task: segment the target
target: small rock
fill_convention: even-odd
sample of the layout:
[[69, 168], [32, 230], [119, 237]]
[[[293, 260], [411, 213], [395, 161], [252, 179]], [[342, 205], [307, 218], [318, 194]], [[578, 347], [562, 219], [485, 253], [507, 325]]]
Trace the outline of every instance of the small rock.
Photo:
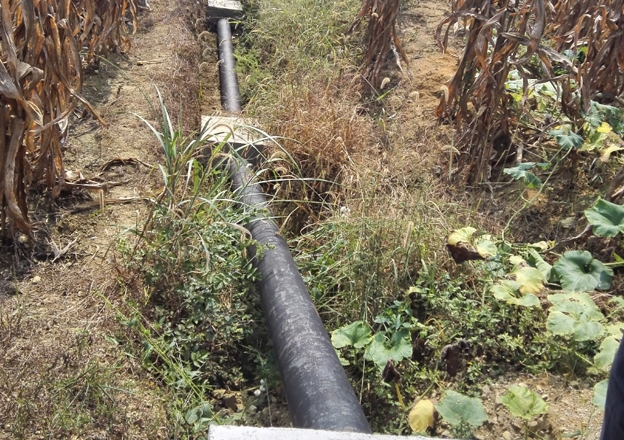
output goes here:
[[254, 415], [257, 411], [257, 407], [254, 405], [250, 405], [247, 409], [247, 414], [252, 415]]
[[548, 394], [545, 394], [541, 395], [541, 397], [544, 401], [548, 401], [549, 400], [549, 396]]
[[491, 393], [491, 389], [488, 385], [484, 385], [482, 388], [482, 395], [485, 396], [489, 395]]
[[577, 381], [571, 381], [569, 384], [570, 387], [574, 389], [579, 389], [579, 382]]
[[502, 434], [502, 438], [505, 440], [512, 440], [512, 434], [508, 431], [504, 431]]
[[41, 282], [41, 277], [37, 275], [32, 278], [32, 284], [36, 284]]
[[502, 396], [501, 394], [497, 392], [495, 396], [495, 402], [496, 406], [498, 406], [502, 405], [502, 399], [501, 401]]

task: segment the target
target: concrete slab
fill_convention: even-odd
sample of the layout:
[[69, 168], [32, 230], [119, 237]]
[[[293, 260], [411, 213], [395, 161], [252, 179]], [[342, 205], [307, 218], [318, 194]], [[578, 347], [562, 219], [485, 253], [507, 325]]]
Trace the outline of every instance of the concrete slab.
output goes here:
[[208, 440], [430, 440], [430, 438], [419, 436], [398, 436], [374, 434], [366, 434], [347, 432], [340, 432], [316, 430], [288, 428], [263, 428], [239, 426], [225, 426], [213, 425], [209, 427], [208, 436]]
[[239, 1], [235, 0], [208, 0], [208, 17], [210, 21], [214, 21], [223, 18], [238, 19], [242, 18], [243, 14], [243, 9], [242, 5]]
[[210, 116], [202, 115], [201, 120], [201, 126], [204, 131], [203, 139], [207, 140], [211, 144], [227, 143], [228, 147], [235, 149], [244, 157], [256, 165], [256, 161], [261, 157], [263, 150], [265, 137], [259, 132], [253, 129], [254, 123], [239, 117], [233, 116]]
[[261, 143], [262, 139], [262, 134], [253, 129], [253, 122], [234, 116], [208, 116], [202, 115], [201, 120], [201, 126], [204, 131], [203, 138], [215, 143], [226, 142], [232, 145], [243, 146], [252, 144]]

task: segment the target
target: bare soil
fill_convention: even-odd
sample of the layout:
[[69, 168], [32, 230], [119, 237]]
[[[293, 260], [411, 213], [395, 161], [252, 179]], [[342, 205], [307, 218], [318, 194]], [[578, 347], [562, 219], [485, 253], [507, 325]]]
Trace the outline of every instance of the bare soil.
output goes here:
[[[144, 11], [139, 19], [140, 27], [129, 52], [102, 62], [86, 76], [84, 94], [109, 125], [103, 128], [89, 114], [76, 114], [65, 149], [65, 168], [93, 181], [121, 183], [104, 191], [81, 189], [64, 194], [53, 205], [43, 201], [33, 212], [40, 239], [47, 244], [40, 259], [27, 247], [14, 249], [0, 258], [0, 439], [26, 438], [135, 439], [169, 438], [165, 408], [167, 396], [153, 379], [141, 369], [140, 361], [123, 349], [120, 323], [114, 306], [118, 265], [111, 248], [124, 231], [145, 221], [144, 199], [157, 193], [161, 185], [154, 165], [162, 160], [154, 137], [133, 112], [155, 123], [157, 117], [154, 85], [161, 90], [173, 116], [181, 110], [183, 124], [190, 129], [198, 129], [200, 112], [210, 114], [219, 113], [213, 33], [203, 33], [202, 20], [190, 1], [151, 0], [151, 11]], [[441, 54], [433, 38], [436, 27], [449, 9], [443, 0], [411, 1], [399, 17], [399, 31], [410, 62], [402, 75], [396, 67], [391, 70], [393, 92], [388, 105], [394, 114], [390, 128], [394, 142], [411, 147], [387, 152], [400, 160], [385, 160], [385, 173], [391, 176], [414, 175], [423, 166], [442, 176], [447, 168], [447, 147], [453, 143], [450, 128], [439, 126], [432, 114], [447, 81], [453, 75], [457, 60], [457, 48]], [[479, 439], [523, 439], [524, 427], [501, 406], [499, 398], [509, 384], [523, 383], [538, 391], [549, 404], [548, 414], [533, 426], [541, 438], [558, 439], [578, 431], [577, 438], [598, 439], [602, 414], [591, 405], [592, 384], [545, 375], [536, 376], [511, 374], [481, 387], [490, 422], [476, 433]], [[451, 436], [443, 426], [441, 436]], [[453, 47], [461, 47], [458, 35]]]

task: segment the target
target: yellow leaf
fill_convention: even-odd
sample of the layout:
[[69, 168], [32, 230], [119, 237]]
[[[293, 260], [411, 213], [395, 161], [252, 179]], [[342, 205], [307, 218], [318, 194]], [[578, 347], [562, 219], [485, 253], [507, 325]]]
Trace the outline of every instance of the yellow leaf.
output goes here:
[[622, 147], [619, 146], [614, 144], [612, 144], [607, 147], [600, 150], [601, 155], [599, 159], [603, 162], [607, 162], [609, 160], [612, 153], [622, 150]]
[[513, 275], [515, 275], [516, 281], [519, 285], [519, 289], [522, 295], [531, 294], [537, 294], [542, 290], [544, 277], [542, 273], [538, 269], [531, 267], [520, 267], [513, 272]]
[[597, 132], [602, 133], [608, 133], [612, 131], [612, 127], [606, 122], [602, 122], [602, 123], [596, 130]]
[[408, 421], [410, 426], [414, 433], [426, 432], [428, 428], [433, 428], [435, 424], [435, 408], [433, 402], [428, 399], [422, 399], [413, 406], [408, 415]]

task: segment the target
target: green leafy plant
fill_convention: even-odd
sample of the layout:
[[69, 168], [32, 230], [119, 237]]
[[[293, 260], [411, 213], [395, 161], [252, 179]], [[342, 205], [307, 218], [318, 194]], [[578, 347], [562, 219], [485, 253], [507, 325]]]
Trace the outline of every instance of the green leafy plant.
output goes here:
[[591, 291], [595, 289], [605, 290], [609, 288], [613, 277], [613, 271], [598, 260], [593, 258], [590, 252], [574, 250], [565, 252], [563, 256], [553, 265], [553, 270], [557, 275], [564, 290], [573, 291]]
[[608, 387], [608, 380], [604, 380], [597, 383], [594, 387], [594, 391], [592, 399], [592, 403], [598, 407], [604, 410], [605, 406], [606, 398]]
[[542, 186], [542, 182], [531, 170], [539, 166], [546, 166], [549, 164], [539, 164], [532, 162], [525, 162], [513, 167], [503, 169], [503, 173], [511, 176], [515, 180], [520, 180], [524, 181], [527, 187], [533, 189], [538, 188]]
[[[253, 381], [264, 361], [262, 353], [267, 351], [259, 343], [258, 335], [265, 332], [257, 296], [251, 295], [258, 275], [247, 254], [247, 248], [253, 243], [244, 227], [254, 213], [237, 203], [230, 187], [228, 172], [217, 165], [225, 153], [225, 142], [207, 146], [202, 132], [186, 137], [180, 128], [175, 129], [160, 95], [159, 96], [162, 119], [158, 128], [144, 121], [157, 138], [164, 154], [164, 164], [159, 166], [163, 182], [163, 191], [150, 200], [151, 208], [145, 224], [128, 231], [119, 244], [128, 273], [139, 275], [145, 294], [143, 299], [131, 301], [120, 319], [129, 330], [134, 331], [141, 342], [140, 352], [144, 367], [166, 385], [173, 395], [168, 409], [176, 435], [193, 437], [204, 431], [209, 422], [221, 420], [224, 416], [212, 412], [209, 395], [215, 386], [226, 387], [234, 390], [244, 388], [247, 381]], [[145, 315], [140, 303], [149, 306], [149, 321]], [[231, 417], [242, 417], [241, 412]]]
[[412, 353], [411, 335], [409, 329], [403, 327], [393, 332], [385, 331], [380, 331], [371, 336], [371, 330], [369, 325], [362, 321], [357, 321], [333, 331], [331, 337], [332, 343], [336, 349], [341, 349], [345, 347], [352, 347], [355, 349], [364, 349], [364, 355], [366, 359], [373, 361], [376, 366], [380, 369], [384, 368], [390, 359], [396, 362], [411, 357]]
[[598, 236], [603, 237], [614, 237], [624, 231], [624, 207], [620, 205], [607, 201], [603, 199], [599, 199], [592, 208], [585, 210], [585, 215], [591, 225], [593, 225], [593, 233]]
[[539, 415], [546, 413], [548, 406], [544, 400], [535, 392], [525, 387], [516, 385], [513, 385], [508, 388], [508, 392], [501, 397], [501, 402], [514, 416], [522, 418], [525, 424], [525, 439], [528, 438], [528, 422]]
[[488, 420], [482, 401], [478, 398], [472, 398], [451, 390], [447, 390], [443, 398], [435, 407], [440, 415], [453, 429], [454, 434], [463, 438], [468, 438], [472, 436], [472, 430], [479, 427]]

